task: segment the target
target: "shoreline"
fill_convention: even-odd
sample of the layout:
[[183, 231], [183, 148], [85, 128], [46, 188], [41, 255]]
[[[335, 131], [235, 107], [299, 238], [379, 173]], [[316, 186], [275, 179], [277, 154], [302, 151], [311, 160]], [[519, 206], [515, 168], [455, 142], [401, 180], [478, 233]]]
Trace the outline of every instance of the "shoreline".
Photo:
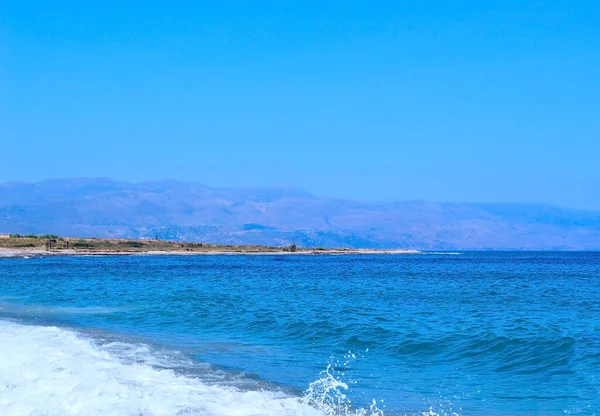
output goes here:
[[380, 250], [374, 249], [358, 249], [338, 250], [334, 249], [320, 250], [305, 250], [293, 252], [281, 250], [282, 251], [236, 251], [230, 250], [198, 251], [168, 250], [130, 251], [117, 250], [119, 251], [98, 251], [76, 250], [51, 250], [0, 248], [0, 258], [17, 258], [40, 257], [75, 256], [166, 256], [170, 255], [181, 256], [224, 255], [266, 255], [266, 256], [279, 255], [374, 255], [421, 254], [423, 252], [417, 250], [401, 249]]

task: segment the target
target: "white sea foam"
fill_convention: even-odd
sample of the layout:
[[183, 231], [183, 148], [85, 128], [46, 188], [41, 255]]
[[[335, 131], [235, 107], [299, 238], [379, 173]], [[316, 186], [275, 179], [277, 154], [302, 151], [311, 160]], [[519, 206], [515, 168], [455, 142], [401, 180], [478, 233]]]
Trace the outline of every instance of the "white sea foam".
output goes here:
[[[4, 321], [0, 321], [0, 414], [4, 416], [73, 415], [134, 416], [181, 415], [319, 415], [356, 414], [360, 415], [381, 414], [378, 409], [351, 411], [344, 397], [339, 396], [339, 390], [344, 388], [335, 378], [319, 380], [312, 385], [305, 398], [292, 397], [279, 392], [269, 391], [246, 391], [230, 386], [208, 384], [196, 378], [179, 375], [170, 369], [161, 369], [123, 359], [114, 353], [114, 344], [104, 347], [71, 331], [54, 327], [33, 326]], [[331, 394], [338, 395], [335, 401], [330, 401]]]

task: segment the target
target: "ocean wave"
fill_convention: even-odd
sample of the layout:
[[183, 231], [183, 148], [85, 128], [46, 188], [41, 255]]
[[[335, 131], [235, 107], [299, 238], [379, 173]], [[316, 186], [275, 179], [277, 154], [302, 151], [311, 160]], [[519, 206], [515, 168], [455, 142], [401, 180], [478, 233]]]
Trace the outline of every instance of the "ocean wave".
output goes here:
[[42, 415], [52, 416], [87, 415], [119, 416], [196, 415], [292, 415], [320, 416], [349, 415], [384, 415], [374, 403], [370, 409], [353, 409], [343, 392], [348, 387], [327, 370], [309, 388], [303, 397], [297, 397], [275, 390], [246, 390], [230, 385], [208, 383], [197, 378], [183, 375], [166, 366], [164, 357], [153, 357], [155, 366], [143, 357], [153, 356], [147, 346], [113, 342], [102, 344], [81, 336], [76, 332], [55, 327], [25, 325], [8, 321], [0, 321], [0, 413], [5, 416]]
[[[50, 306], [34, 304], [20, 304], [16, 303], [0, 302], [0, 312], [21, 316], [35, 316], [58, 315], [106, 315], [126, 311], [126, 308], [121, 308], [97, 306], [76, 307], [72, 306]], [[18, 299], [17, 297], [2, 297], [1, 300], [9, 300]]]

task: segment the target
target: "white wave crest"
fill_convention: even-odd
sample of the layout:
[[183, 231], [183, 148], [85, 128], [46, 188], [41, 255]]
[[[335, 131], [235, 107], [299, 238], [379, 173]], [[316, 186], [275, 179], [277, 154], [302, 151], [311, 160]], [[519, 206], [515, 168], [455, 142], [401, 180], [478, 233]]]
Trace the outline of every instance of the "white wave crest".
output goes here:
[[[341, 414], [346, 415], [351, 413], [351, 403], [344, 391], [348, 389], [348, 385], [332, 374], [330, 363], [325, 371], [322, 372], [319, 379], [311, 383], [304, 396], [303, 401], [308, 403], [318, 409], [326, 416], [332, 416]], [[378, 408], [375, 399], [368, 410], [362, 409], [355, 411], [356, 415], [384, 416], [383, 412]]]
[[300, 415], [311, 416], [321, 415], [356, 414], [360, 415], [381, 414], [377, 409], [351, 411], [347, 402], [331, 402], [329, 393], [338, 394], [339, 380], [325, 379], [313, 383], [312, 390], [321, 392], [328, 391], [324, 396], [312, 396], [310, 388], [305, 398], [292, 397], [279, 392], [267, 391], [244, 391], [232, 386], [206, 384], [196, 378], [179, 375], [169, 369], [158, 369], [142, 363], [127, 363], [105, 349], [71, 331], [54, 327], [30, 326], [12, 322], [0, 321], [0, 413], [4, 416], [46, 416], [95, 415], [109, 416], [208, 415]]

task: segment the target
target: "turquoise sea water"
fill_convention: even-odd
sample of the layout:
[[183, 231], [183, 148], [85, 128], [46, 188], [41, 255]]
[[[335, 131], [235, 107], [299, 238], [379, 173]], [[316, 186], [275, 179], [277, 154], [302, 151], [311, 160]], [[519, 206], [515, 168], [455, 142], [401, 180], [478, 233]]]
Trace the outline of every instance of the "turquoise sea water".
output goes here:
[[316, 414], [403, 414], [520, 415], [600, 414], [600, 253], [529, 253], [517, 252], [403, 255], [319, 256], [184, 256], [0, 258], [0, 414], [231, 414], [309, 414], [311, 409], [318, 409]]

